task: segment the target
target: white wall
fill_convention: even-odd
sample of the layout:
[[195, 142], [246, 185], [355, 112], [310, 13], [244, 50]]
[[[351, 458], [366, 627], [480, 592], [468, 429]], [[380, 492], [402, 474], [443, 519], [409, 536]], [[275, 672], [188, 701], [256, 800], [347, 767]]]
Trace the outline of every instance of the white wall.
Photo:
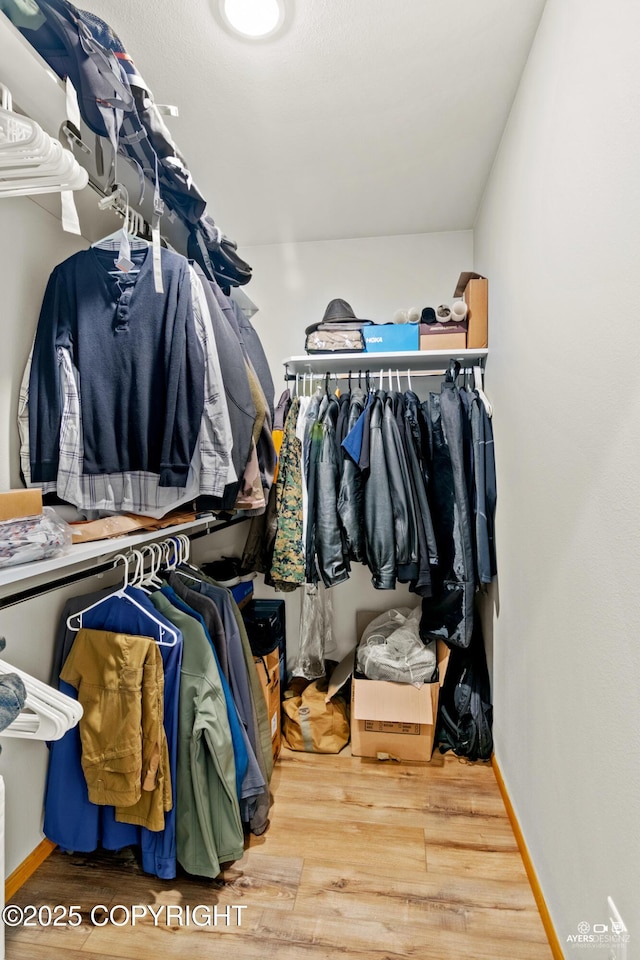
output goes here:
[[[260, 309], [252, 321], [262, 340], [274, 377], [277, 398], [285, 387], [283, 361], [286, 357], [304, 354], [304, 331], [307, 326], [321, 319], [330, 300], [339, 297], [349, 301], [357, 316], [380, 322], [391, 322], [396, 310], [436, 305], [451, 298], [460, 272], [471, 268], [473, 251], [471, 230], [444, 233], [257, 246], [243, 248], [243, 255], [253, 267], [253, 278], [247, 292]], [[355, 644], [355, 612], [362, 609], [385, 610], [397, 605], [415, 606], [419, 600], [401, 585], [393, 591], [376, 591], [371, 585], [369, 570], [361, 565], [353, 565], [351, 579], [331, 589], [334, 610], [335, 648], [326, 652], [339, 659]], [[264, 586], [261, 577], [256, 586], [256, 596], [286, 599], [287, 606], [288, 663], [291, 667], [296, 652], [300, 611], [300, 590], [293, 595], [277, 593]], [[354, 369], [366, 367], [354, 354]], [[418, 391], [425, 385], [414, 379], [413, 386]]]
[[304, 354], [304, 329], [311, 324], [321, 320], [328, 302], [335, 298], [343, 298], [351, 304], [356, 316], [380, 322], [392, 322], [396, 310], [411, 307], [435, 306], [451, 297], [460, 272], [471, 267], [473, 251], [471, 230], [439, 233], [352, 239], [243, 247], [242, 254], [253, 267], [253, 278], [246, 292], [260, 309], [252, 320], [261, 338], [273, 372], [277, 394], [284, 385], [281, 377], [284, 373], [282, 362], [286, 357]]
[[[640, 529], [638, 491], [640, 464], [640, 401], [633, 379], [640, 357], [638, 266], [640, 259], [640, 77], [637, 66], [640, 6], [627, 0], [549, 0], [482, 204], [475, 234], [475, 268], [490, 277], [490, 328], [489, 391], [494, 404], [498, 479], [499, 614], [494, 633], [494, 692], [496, 753], [561, 942], [576, 932], [578, 922], [608, 923], [607, 896], [611, 894], [630, 930], [629, 959], [640, 951], [640, 845], [637, 816], [640, 787], [639, 609], [640, 591]], [[603, 946], [596, 955], [611, 956]]]
[[4, 454], [0, 459], [0, 489], [20, 486], [17, 423], [17, 404], [21, 378], [34, 336], [44, 292], [49, 275], [55, 264], [88, 245], [83, 239], [63, 232], [59, 219], [29, 198], [3, 198], [0, 202], [0, 282], [2, 293], [2, 349], [0, 353], [0, 449]]
[[[0, 353], [0, 466], [0, 489], [22, 486], [19, 473], [17, 422], [18, 393], [22, 374], [34, 336], [43, 295], [50, 272], [57, 263], [86, 245], [84, 240], [63, 233], [59, 219], [28, 198], [5, 198], [0, 201], [0, 287], [2, 291], [2, 349]], [[6, 874], [10, 873], [38, 844], [43, 837], [40, 830], [47, 756], [44, 743], [1, 738], [0, 773], [5, 778], [6, 798]], [[0, 611], [0, 635], [6, 638], [7, 646], [2, 658], [44, 680], [48, 680], [56, 621], [66, 595], [59, 591], [31, 602]], [[88, 581], [87, 590], [96, 588], [96, 581]]]

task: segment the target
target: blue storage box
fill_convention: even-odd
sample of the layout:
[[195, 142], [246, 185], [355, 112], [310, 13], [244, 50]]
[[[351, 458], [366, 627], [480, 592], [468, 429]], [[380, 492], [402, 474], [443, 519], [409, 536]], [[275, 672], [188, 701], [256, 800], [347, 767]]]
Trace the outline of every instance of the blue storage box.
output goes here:
[[253, 592], [253, 580], [242, 581], [238, 584], [231, 587], [231, 592], [235, 601], [238, 606], [252, 596]]
[[373, 325], [363, 328], [367, 353], [380, 352], [413, 351], [419, 350], [419, 324], [395, 324], [391, 323]]

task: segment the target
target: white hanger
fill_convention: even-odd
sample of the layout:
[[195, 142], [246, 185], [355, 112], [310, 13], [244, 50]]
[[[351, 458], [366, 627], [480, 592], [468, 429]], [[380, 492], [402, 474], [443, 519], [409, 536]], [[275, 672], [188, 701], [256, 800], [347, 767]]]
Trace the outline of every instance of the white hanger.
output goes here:
[[61, 738], [69, 729], [77, 724], [83, 714], [82, 706], [76, 701], [33, 677], [29, 674], [0, 659], [0, 674], [15, 673], [22, 679], [27, 693], [23, 711], [0, 735], [19, 738], [31, 738], [41, 740], [56, 740]]
[[118, 259], [115, 266], [125, 273], [132, 274], [139, 272], [131, 258], [131, 249], [141, 250], [149, 247], [148, 241], [136, 236], [136, 232], [142, 230], [143, 221], [140, 215], [130, 208], [128, 192], [124, 186], [118, 184], [115, 190], [106, 197], [102, 198], [98, 203], [99, 209], [106, 209], [124, 203], [124, 219], [122, 227], [110, 234], [94, 242], [91, 247], [108, 250], [118, 250]]
[[474, 366], [473, 369], [475, 390], [484, 406], [488, 417], [492, 417], [492, 406], [490, 402], [483, 391], [483, 385], [482, 368], [479, 366]]
[[[173, 647], [179, 641], [176, 631], [171, 629], [157, 618], [148, 610], [127, 593], [125, 591], [130, 582], [128, 576], [130, 558], [123, 554], [118, 554], [114, 559], [114, 568], [121, 560], [125, 565], [125, 574], [123, 586], [118, 590], [104, 597], [80, 611], [70, 616], [67, 620], [67, 626], [69, 630], [76, 632], [82, 628], [82, 621], [83, 615], [110, 599], [121, 598], [139, 609], [145, 616], [159, 627], [159, 638], [155, 641], [160, 646]], [[164, 639], [166, 635], [168, 640]]]
[[181, 576], [185, 576], [197, 583], [202, 583], [202, 576], [194, 576], [185, 570], [184, 567], [188, 565], [191, 570], [198, 570], [189, 563], [190, 550], [191, 542], [187, 536], [183, 534], [179, 534], [178, 537], [184, 545], [184, 552], [182, 556], [180, 564], [181, 568], [179, 572]]
[[1, 85], [2, 103], [0, 110], [0, 196], [21, 196], [81, 189], [88, 184], [88, 175], [69, 150], [64, 149], [61, 143], [48, 135], [32, 120], [13, 112], [11, 94], [7, 88]]
[[151, 565], [148, 572], [140, 584], [141, 588], [150, 587], [158, 588], [162, 586], [162, 581], [157, 575], [160, 567], [162, 556], [162, 551], [158, 544], [154, 543], [144, 544], [141, 550], [142, 555], [149, 553], [151, 557]]
[[191, 542], [189, 538], [186, 534], [179, 534], [178, 537], [184, 546], [184, 550], [181, 561], [182, 564], [189, 562]]
[[409, 391], [412, 391], [411, 374], [409, 369], [407, 369], [406, 377], [408, 382], [408, 387]]

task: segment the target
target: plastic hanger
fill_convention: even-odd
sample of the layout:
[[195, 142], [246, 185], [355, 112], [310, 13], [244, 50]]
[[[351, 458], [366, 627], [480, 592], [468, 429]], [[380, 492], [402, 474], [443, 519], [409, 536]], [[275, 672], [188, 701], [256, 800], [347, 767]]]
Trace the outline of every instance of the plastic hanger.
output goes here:
[[148, 242], [136, 236], [136, 230], [141, 230], [142, 218], [130, 208], [128, 192], [122, 185], [117, 185], [116, 189], [108, 196], [100, 200], [98, 204], [100, 209], [107, 209], [121, 202], [125, 202], [124, 219], [122, 227], [110, 234], [93, 243], [92, 247], [101, 249], [118, 251], [118, 258], [115, 262], [115, 266], [124, 273], [132, 275], [139, 272], [131, 258], [131, 249], [141, 250], [149, 247]]
[[[156, 641], [160, 646], [173, 647], [179, 639], [177, 633], [169, 628], [125, 591], [130, 584], [129, 577], [129, 568], [130, 558], [123, 554], [118, 554], [114, 559], [114, 568], [121, 560], [125, 565], [125, 574], [123, 586], [118, 590], [104, 597], [80, 611], [70, 616], [67, 620], [68, 629], [75, 632], [82, 628], [82, 619], [85, 614], [108, 600], [115, 598], [123, 599], [139, 609], [147, 618], [159, 627], [159, 637]], [[164, 636], [169, 637], [167, 641]]]
[[474, 382], [475, 390], [484, 406], [488, 417], [491, 418], [493, 413], [492, 406], [485, 394], [483, 390], [483, 383], [482, 368], [479, 366], [474, 366], [473, 369]]
[[[186, 535], [182, 534], [178, 535], [184, 546], [184, 551], [182, 554], [180, 562], [180, 574], [198, 583], [202, 583], [202, 576], [200, 572], [198, 568], [189, 563], [190, 549], [191, 545], [189, 539]], [[187, 571], [193, 571], [198, 574], [200, 574], [198, 577]]]
[[88, 175], [69, 150], [64, 149], [61, 143], [47, 134], [33, 121], [14, 112], [10, 90], [1, 84], [2, 102], [0, 109], [0, 196], [19, 196], [81, 189], [88, 184]]
[[0, 659], [0, 673], [15, 673], [22, 679], [27, 693], [23, 712], [7, 727], [1, 732], [2, 736], [43, 740], [58, 740], [70, 729], [77, 724], [83, 714], [83, 709], [78, 702], [33, 677], [29, 674]]
[[154, 543], [145, 544], [141, 549], [143, 556], [148, 552], [151, 557], [151, 563], [149, 571], [142, 581], [140, 585], [142, 589], [149, 587], [160, 588], [162, 585], [162, 581], [157, 575], [160, 565], [162, 557], [162, 551], [158, 544]]

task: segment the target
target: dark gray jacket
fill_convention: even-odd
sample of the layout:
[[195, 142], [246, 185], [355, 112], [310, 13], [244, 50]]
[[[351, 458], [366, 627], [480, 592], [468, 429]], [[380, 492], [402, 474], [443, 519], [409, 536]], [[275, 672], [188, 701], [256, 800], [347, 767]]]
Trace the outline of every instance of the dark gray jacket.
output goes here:
[[220, 308], [214, 293], [213, 285], [206, 277], [200, 266], [196, 264], [195, 269], [202, 283], [210, 313], [223, 379], [233, 439], [232, 460], [238, 479], [235, 483], [227, 485], [220, 506], [231, 507], [235, 501], [240, 481], [244, 472], [249, 455], [256, 412], [249, 385], [243, 353], [237, 337], [225, 314]]

